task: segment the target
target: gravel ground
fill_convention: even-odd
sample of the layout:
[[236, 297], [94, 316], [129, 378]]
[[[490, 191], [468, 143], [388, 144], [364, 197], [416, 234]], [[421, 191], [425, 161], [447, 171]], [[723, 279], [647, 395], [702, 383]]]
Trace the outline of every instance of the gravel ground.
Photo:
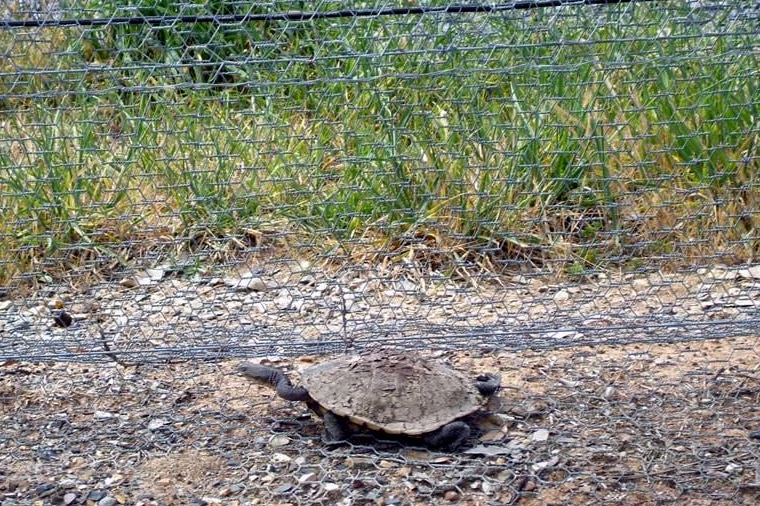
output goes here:
[[[757, 335], [760, 268], [754, 267], [704, 269], [690, 274], [605, 275], [575, 283], [519, 274], [507, 279], [460, 276], [442, 279], [378, 264], [348, 270], [284, 263], [274, 267], [238, 269], [217, 277], [186, 278], [167, 266], [134, 273], [117, 282], [87, 286], [49, 286], [27, 297], [0, 299], [0, 492], [3, 506], [34, 504], [143, 505], [186, 504], [367, 504], [390, 505], [445, 504], [757, 504], [760, 500], [760, 348]], [[321, 442], [322, 422], [310, 416], [303, 405], [289, 403], [232, 372], [241, 359], [265, 360], [298, 370], [348, 346], [423, 349], [465, 371], [494, 371], [502, 376], [501, 404], [470, 420], [475, 430], [466, 448], [454, 455], [364, 436], [336, 446]], [[70, 326], [60, 311], [73, 317]]]
[[[321, 440], [321, 421], [310, 416], [304, 406], [277, 399], [270, 391], [233, 374], [237, 361], [131, 366], [60, 363], [42, 364], [6, 361], [0, 369], [0, 416], [4, 434], [0, 438], [0, 488], [4, 506], [19, 504], [243, 504], [471, 504], [640, 504], [689, 503], [694, 505], [757, 504], [760, 499], [760, 382], [757, 337], [672, 344], [578, 347], [563, 350], [440, 354], [461, 370], [496, 371], [504, 378], [499, 405], [472, 421], [477, 430], [463, 451], [451, 455], [358, 435], [350, 443], [326, 446]], [[323, 358], [303, 357], [278, 361], [298, 369]]]
[[[49, 285], [29, 296], [0, 300], [0, 359], [61, 360], [109, 363], [116, 357], [124, 363], [196, 359], [202, 360], [270, 355], [319, 355], [343, 351], [347, 345], [366, 346], [388, 345], [428, 349], [470, 349], [474, 346], [495, 349], [555, 348], [593, 344], [693, 341], [702, 339], [753, 335], [760, 320], [760, 266], [736, 268], [717, 267], [681, 274], [614, 275], [601, 273], [581, 281], [554, 280], [547, 275], [521, 274], [508, 277], [472, 275], [465, 271], [446, 277], [393, 264], [355, 265], [335, 268], [284, 261], [279, 263], [262, 261], [217, 275], [186, 277], [179, 266], [159, 266], [130, 274], [117, 282], [76, 286], [77, 275], [72, 273], [70, 286]], [[71, 327], [61, 327], [55, 318], [61, 308], [74, 318]]]

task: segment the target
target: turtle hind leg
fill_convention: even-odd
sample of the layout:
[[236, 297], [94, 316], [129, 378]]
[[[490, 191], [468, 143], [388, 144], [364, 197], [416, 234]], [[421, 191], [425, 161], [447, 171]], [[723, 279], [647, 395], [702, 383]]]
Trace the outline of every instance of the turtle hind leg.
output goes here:
[[464, 421], [454, 421], [444, 426], [438, 430], [424, 437], [427, 444], [435, 448], [439, 448], [450, 451], [454, 451], [466, 441], [470, 434], [470, 428]]
[[323, 414], [324, 426], [324, 430], [323, 441], [330, 443], [345, 441], [348, 437], [350, 433], [346, 420], [331, 412], [327, 412]]

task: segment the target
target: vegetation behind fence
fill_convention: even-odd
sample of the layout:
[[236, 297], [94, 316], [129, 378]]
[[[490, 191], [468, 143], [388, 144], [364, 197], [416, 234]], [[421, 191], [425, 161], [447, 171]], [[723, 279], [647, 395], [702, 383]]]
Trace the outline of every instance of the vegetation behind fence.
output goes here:
[[[310, 258], [340, 252], [355, 259], [401, 252], [420, 242], [432, 244], [444, 270], [464, 261], [496, 272], [528, 264], [575, 277], [607, 266], [627, 270], [753, 260], [757, 254], [758, 84], [757, 16], [750, 3], [696, 8], [688, 2], [648, 2], [460, 13], [318, 17], [339, 5], [321, 2], [306, 19], [216, 22], [182, 21], [168, 16], [265, 16], [301, 8], [300, 4], [282, 1], [255, 7], [247, 2], [215, 2], [193, 6], [164, 2], [128, 5], [95, 1], [41, 6], [33, 13], [11, 3], [10, 20], [44, 19], [42, 27], [6, 27], [2, 32], [2, 170], [0, 262], [4, 284], [62, 278], [70, 269], [94, 263], [122, 270], [135, 260], [189, 254], [205, 269], [210, 256], [232, 260], [268, 234], [295, 256]], [[63, 19], [117, 19], [101, 26], [57, 26]], [[144, 18], [166, 21], [128, 24], [120, 18]]]

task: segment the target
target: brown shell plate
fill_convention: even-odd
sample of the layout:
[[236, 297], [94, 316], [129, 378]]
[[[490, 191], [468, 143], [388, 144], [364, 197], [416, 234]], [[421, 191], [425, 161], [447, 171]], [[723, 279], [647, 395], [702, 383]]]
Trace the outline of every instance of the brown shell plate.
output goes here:
[[420, 435], [434, 431], [454, 420], [472, 413], [479, 409], [486, 401], [474, 385], [475, 376], [470, 376], [437, 361], [409, 353], [374, 353], [369, 355], [354, 355], [342, 357], [308, 368], [302, 372], [302, 383], [314, 400], [327, 410], [368, 428], [392, 434]]

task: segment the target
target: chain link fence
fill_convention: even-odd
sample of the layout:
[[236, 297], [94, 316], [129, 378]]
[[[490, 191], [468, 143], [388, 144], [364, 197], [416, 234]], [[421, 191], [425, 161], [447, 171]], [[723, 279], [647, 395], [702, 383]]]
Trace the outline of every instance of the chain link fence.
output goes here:
[[[0, 6], [0, 287], [0, 489], [3, 504], [619, 504], [756, 504], [760, 499], [760, 379], [758, 375], [760, 168], [760, 5], [753, 1], [564, 1], [488, 3], [406, 2], [171, 2], [163, 0], [16, 0]], [[334, 354], [377, 349], [410, 349], [476, 374], [488, 370], [502, 375], [501, 403], [469, 418], [474, 433], [462, 452], [446, 453], [384, 437], [359, 435], [340, 445], [322, 443], [320, 421], [234, 373], [240, 357], [299, 370]]]

